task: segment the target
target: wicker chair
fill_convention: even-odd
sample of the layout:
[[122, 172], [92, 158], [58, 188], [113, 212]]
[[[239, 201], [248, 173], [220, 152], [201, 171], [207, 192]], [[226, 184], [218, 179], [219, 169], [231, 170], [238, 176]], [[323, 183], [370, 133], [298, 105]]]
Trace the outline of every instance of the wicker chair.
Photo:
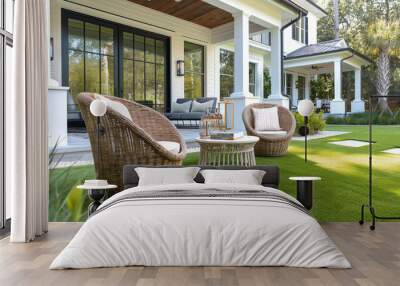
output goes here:
[[281, 129], [287, 132], [285, 135], [259, 134], [254, 128], [254, 120], [252, 108], [267, 108], [272, 107], [277, 105], [262, 103], [256, 103], [246, 106], [243, 112], [243, 119], [247, 134], [259, 137], [260, 141], [255, 145], [255, 154], [259, 156], [281, 156], [287, 153], [289, 143], [295, 131], [296, 126], [296, 122], [294, 117], [292, 113], [287, 109], [281, 106], [278, 106], [279, 121]]
[[[103, 96], [108, 99], [123, 103], [127, 108], [132, 118], [132, 121], [110, 108], [107, 108], [106, 114], [100, 118], [101, 133], [99, 140], [96, 135], [96, 119], [90, 112], [90, 103], [96, 98], [96, 94], [90, 93], [81, 93], [77, 98], [90, 140], [92, 148], [97, 177], [103, 179], [107, 179], [109, 183], [115, 184], [119, 186], [118, 191], [122, 190], [122, 176], [123, 166], [128, 164], [143, 165], [181, 165], [187, 153], [186, 144], [179, 132], [171, 122], [163, 115], [156, 111], [150, 108], [134, 102], [115, 97]], [[159, 143], [159, 141], [170, 141], [180, 143], [180, 150], [178, 153], [169, 151]], [[99, 150], [97, 150], [98, 139], [100, 144]]]

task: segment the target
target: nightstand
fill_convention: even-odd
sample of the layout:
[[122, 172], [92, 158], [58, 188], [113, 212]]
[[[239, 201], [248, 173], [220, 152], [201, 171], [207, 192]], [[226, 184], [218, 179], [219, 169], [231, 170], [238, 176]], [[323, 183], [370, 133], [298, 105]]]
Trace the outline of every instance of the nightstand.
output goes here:
[[297, 183], [297, 199], [306, 209], [311, 210], [313, 206], [313, 197], [314, 181], [318, 181], [322, 179], [319, 177], [309, 177], [305, 176], [303, 177], [290, 177], [289, 180], [296, 181]]
[[89, 216], [96, 211], [99, 206], [101, 205], [102, 201], [106, 194], [107, 190], [114, 189], [118, 187], [115, 185], [108, 184], [106, 180], [87, 180], [86, 179], [85, 184], [77, 186], [77, 188], [87, 190], [88, 195], [92, 202], [90, 204], [88, 208], [88, 216]]

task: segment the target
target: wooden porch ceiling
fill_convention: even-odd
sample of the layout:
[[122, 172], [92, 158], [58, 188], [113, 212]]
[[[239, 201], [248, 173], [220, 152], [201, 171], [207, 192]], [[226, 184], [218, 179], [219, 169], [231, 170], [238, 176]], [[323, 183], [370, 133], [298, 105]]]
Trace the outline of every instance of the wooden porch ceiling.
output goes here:
[[179, 18], [188, 21], [195, 23], [208, 28], [214, 28], [227, 23], [233, 21], [232, 15], [228, 12], [204, 2], [201, 0], [184, 0], [177, 2], [174, 0], [128, 0], [130, 1], [159, 11]]

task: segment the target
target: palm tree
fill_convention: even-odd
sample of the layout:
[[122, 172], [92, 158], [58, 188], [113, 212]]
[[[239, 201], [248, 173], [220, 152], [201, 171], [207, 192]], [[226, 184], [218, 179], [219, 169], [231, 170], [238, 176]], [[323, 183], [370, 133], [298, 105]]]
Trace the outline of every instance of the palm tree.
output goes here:
[[333, 7], [334, 25], [335, 39], [339, 39], [340, 38], [339, 29], [339, 0], [333, 0]]
[[[370, 25], [368, 29], [367, 41], [373, 54], [378, 55], [377, 62], [377, 75], [376, 88], [379, 96], [387, 96], [391, 85], [390, 62], [390, 56], [393, 55], [399, 54], [400, 50], [400, 23], [398, 20], [394, 21], [388, 21], [386, 18], [381, 20], [378, 20]], [[380, 108], [381, 114], [387, 111], [392, 115], [392, 113], [388, 105], [387, 98], [379, 98], [377, 108]]]

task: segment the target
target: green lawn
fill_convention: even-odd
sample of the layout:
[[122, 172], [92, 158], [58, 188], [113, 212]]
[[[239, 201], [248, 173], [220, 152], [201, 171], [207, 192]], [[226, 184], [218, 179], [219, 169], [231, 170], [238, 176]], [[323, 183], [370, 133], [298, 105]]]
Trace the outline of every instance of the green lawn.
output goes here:
[[[303, 152], [303, 142], [291, 141], [288, 155], [281, 157], [257, 157], [257, 165], [278, 165], [281, 169], [281, 190], [295, 196], [295, 182], [287, 180], [289, 176], [309, 175], [322, 177], [322, 181], [317, 182], [314, 205], [312, 213], [319, 221], [358, 221], [361, 204], [367, 201], [368, 187], [368, 147], [352, 148], [329, 144], [329, 142], [346, 139], [368, 140], [368, 126], [327, 126], [326, 130], [348, 131], [352, 133], [339, 136], [309, 141], [309, 150], [308, 163], [304, 163]], [[400, 215], [400, 155], [393, 155], [382, 153], [382, 150], [400, 146], [400, 126], [375, 126], [373, 140], [377, 142], [374, 146], [374, 202], [379, 215]], [[68, 190], [83, 177], [93, 176], [93, 167], [75, 167], [73, 171], [64, 181], [64, 189]], [[184, 163], [186, 165], [197, 164], [198, 154], [189, 154]], [[50, 193], [50, 202], [54, 201], [52, 197], [53, 186]], [[61, 169], [50, 174], [61, 173]]]

